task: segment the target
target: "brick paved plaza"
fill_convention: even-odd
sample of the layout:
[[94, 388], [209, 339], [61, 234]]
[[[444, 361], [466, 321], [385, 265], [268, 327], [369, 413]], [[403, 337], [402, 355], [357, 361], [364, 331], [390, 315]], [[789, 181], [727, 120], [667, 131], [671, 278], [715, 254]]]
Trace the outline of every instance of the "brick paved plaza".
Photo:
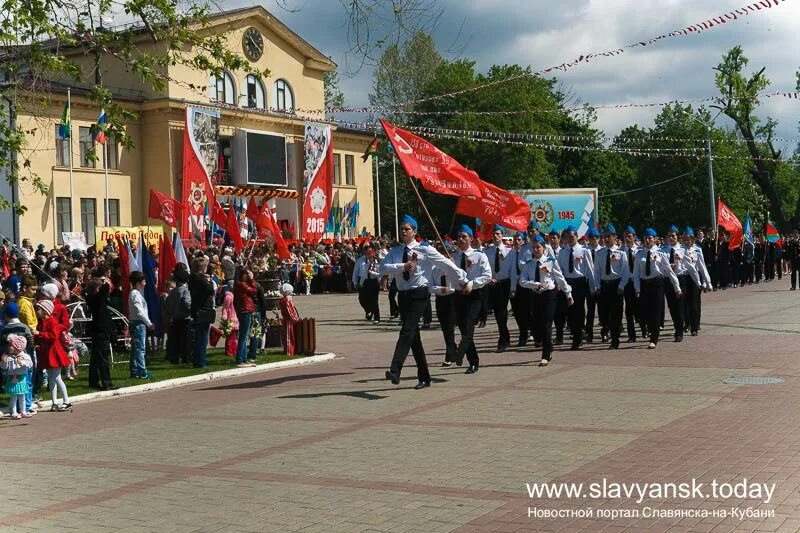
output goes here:
[[[800, 531], [800, 361], [800, 292], [789, 292], [787, 279], [704, 296], [702, 335], [675, 345], [668, 330], [657, 350], [645, 350], [642, 341], [613, 352], [593, 345], [581, 352], [556, 351], [553, 365], [540, 369], [536, 351], [493, 354], [497, 336], [493, 323], [478, 332], [483, 364], [475, 376], [463, 375], [464, 368], [439, 368], [443, 353], [439, 329], [422, 332], [435, 379], [432, 388], [417, 392], [412, 357], [398, 387], [382, 379], [396, 339], [397, 321], [367, 324], [353, 294], [298, 297], [300, 314], [318, 317], [318, 348], [339, 354], [333, 362], [77, 405], [73, 413], [43, 413], [26, 422], [0, 421], [0, 442], [2, 446], [0, 528], [11, 531], [321, 531], [530, 531], [543, 530]], [[529, 498], [525, 483], [603, 481], [618, 483], [741, 482], [777, 484], [771, 501], [730, 497], [682, 499]], [[717, 510], [708, 517], [664, 518], [536, 518], [535, 512], [638, 510]], [[731, 376], [781, 376], [786, 383], [767, 385], [727, 385], [722, 380]], [[732, 509], [749, 509], [775, 517], [730, 516]]]

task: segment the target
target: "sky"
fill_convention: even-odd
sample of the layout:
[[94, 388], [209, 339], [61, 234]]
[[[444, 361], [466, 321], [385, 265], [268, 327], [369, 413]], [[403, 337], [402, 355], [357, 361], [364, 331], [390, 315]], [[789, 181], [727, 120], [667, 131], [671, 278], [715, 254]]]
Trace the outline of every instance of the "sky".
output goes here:
[[[432, 33], [439, 49], [447, 59], [467, 58], [476, 61], [476, 69], [485, 72], [492, 64], [521, 64], [537, 70], [570, 61], [583, 54], [610, 50], [704, 21], [750, 4], [757, 0], [516, 0], [438, 0], [443, 11]], [[651, 46], [633, 48], [618, 56], [598, 59], [552, 75], [583, 102], [600, 105], [698, 99], [717, 95], [713, 69], [729, 49], [740, 43], [750, 61], [746, 73], [765, 67], [772, 84], [766, 91], [796, 91], [796, 73], [799, 68], [797, 22], [800, 18], [800, 0], [785, 0], [779, 6], [757, 12], [701, 33], [665, 39]], [[347, 33], [347, 13], [340, 0], [263, 0], [262, 5], [288, 26], [340, 65], [340, 84], [348, 106], [366, 106], [372, 86], [372, 69], [368, 64], [353, 76], [346, 75]], [[765, 119], [768, 115], [779, 121], [777, 137], [789, 139], [784, 146], [791, 151], [797, 146], [800, 100], [772, 98], [763, 100], [757, 114]], [[659, 109], [599, 109], [596, 126], [612, 136], [633, 123], [650, 127]], [[221, 9], [228, 9], [250, 5], [241, 0], [222, 0]], [[717, 125], [732, 126], [729, 118], [718, 117]]]

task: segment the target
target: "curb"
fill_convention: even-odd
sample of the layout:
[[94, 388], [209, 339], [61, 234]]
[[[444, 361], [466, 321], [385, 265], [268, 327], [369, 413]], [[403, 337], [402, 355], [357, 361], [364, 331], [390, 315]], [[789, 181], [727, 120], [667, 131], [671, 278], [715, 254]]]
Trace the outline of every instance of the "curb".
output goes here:
[[[265, 364], [249, 368], [236, 368], [183, 377], [128, 387], [124, 387], [113, 391], [98, 391], [69, 398], [74, 403], [81, 403], [165, 389], [209, 381], [213, 381], [238, 377], [281, 369], [330, 361], [336, 357], [335, 353], [330, 352], [315, 355]], [[50, 409], [52, 402], [48, 400], [37, 403], [39, 410]]]

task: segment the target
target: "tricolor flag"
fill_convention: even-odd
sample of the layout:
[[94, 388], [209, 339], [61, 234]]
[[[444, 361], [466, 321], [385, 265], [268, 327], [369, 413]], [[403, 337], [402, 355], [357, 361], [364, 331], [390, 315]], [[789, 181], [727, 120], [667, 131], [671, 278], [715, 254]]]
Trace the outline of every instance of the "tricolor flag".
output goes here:
[[104, 144], [107, 140], [107, 136], [105, 130], [107, 126], [107, 116], [104, 109], [101, 109], [99, 117], [96, 125], [95, 126], [95, 142], [100, 144]]
[[375, 136], [366, 149], [362, 157], [362, 161], [365, 162], [367, 161], [370, 155], [377, 153], [379, 142], [377, 136]]
[[782, 241], [779, 231], [773, 226], [767, 222], [765, 225], [765, 236], [768, 242], [776, 244], [776, 246], [782, 247]]
[[71, 112], [69, 99], [65, 104], [64, 109], [62, 113], [61, 121], [59, 125], [59, 137], [62, 139], [67, 139], [71, 137]]

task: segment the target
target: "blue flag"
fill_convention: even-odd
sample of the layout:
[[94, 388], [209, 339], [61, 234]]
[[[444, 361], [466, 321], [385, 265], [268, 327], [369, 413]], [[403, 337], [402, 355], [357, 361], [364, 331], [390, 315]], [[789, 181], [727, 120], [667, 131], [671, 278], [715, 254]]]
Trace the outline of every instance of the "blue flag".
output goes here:
[[745, 223], [744, 222], [743, 232], [744, 238], [748, 243], [752, 245], [754, 244], [753, 239], [751, 220], [749, 216], [749, 211], [746, 216]]
[[144, 245], [141, 251], [142, 270], [146, 280], [146, 284], [144, 290], [144, 298], [147, 304], [149, 318], [155, 326], [155, 334], [160, 336], [162, 329], [160, 310], [160, 305], [157, 288], [155, 270], [157, 262]]

